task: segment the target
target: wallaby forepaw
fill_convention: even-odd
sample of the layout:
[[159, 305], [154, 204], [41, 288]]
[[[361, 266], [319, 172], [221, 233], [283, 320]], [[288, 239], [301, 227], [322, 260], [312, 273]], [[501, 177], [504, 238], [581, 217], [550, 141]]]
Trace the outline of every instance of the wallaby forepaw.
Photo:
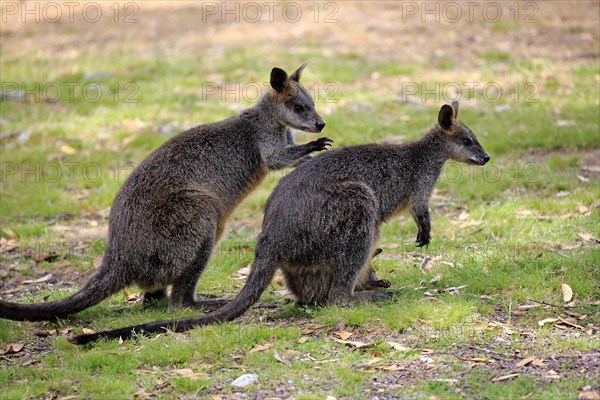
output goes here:
[[312, 151], [316, 151], [327, 150], [327, 147], [332, 145], [335, 142], [331, 139], [326, 137], [323, 137], [311, 142], [310, 142], [312, 150]]
[[421, 232], [419, 232], [417, 236], [416, 242], [418, 247], [428, 246], [430, 242], [430, 235], [428, 234], [424, 234]]
[[389, 280], [383, 279], [381, 280], [373, 281], [373, 285], [377, 287], [385, 288], [389, 288], [391, 286], [391, 282]]

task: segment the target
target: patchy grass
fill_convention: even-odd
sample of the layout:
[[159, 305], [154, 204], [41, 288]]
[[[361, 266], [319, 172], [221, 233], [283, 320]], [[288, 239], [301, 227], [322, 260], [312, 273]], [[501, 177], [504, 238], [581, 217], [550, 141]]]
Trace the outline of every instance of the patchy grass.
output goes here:
[[[593, 58], [568, 61], [542, 54], [529, 57], [490, 46], [499, 38], [509, 42], [514, 32], [531, 36], [525, 25], [509, 21], [478, 25], [492, 36], [482, 50], [456, 55], [429, 42], [412, 53], [433, 54], [426, 62], [406, 54], [377, 55], [367, 44], [368, 33], [352, 41], [353, 46], [330, 46], [320, 31], [290, 46], [243, 45], [233, 39], [210, 51], [192, 52], [187, 49], [146, 48], [153, 38], [132, 35], [120, 42], [103, 36], [112, 25], [94, 26], [101, 49], [75, 45], [76, 62], [65, 62], [63, 51], [40, 56], [49, 27], [43, 24], [3, 33], [9, 42], [1, 49], [3, 82], [18, 82], [34, 89], [24, 101], [2, 101], [0, 216], [2, 299], [30, 302], [58, 299], [76, 291], [92, 272], [94, 259], [106, 249], [106, 212], [128, 172], [157, 146], [188, 126], [222, 119], [251, 104], [248, 98], [223, 97], [221, 92], [207, 96], [206, 84], [264, 83], [273, 64], [290, 70], [305, 60], [311, 61], [302, 79], [318, 99], [317, 107], [327, 122], [327, 134], [339, 146], [370, 142], [405, 142], [419, 137], [436, 119], [438, 109], [457, 82], [463, 89], [460, 118], [471, 127], [493, 159], [483, 168], [448, 163], [431, 201], [433, 242], [427, 250], [414, 248], [415, 224], [407, 214], [386, 223], [379, 243], [385, 251], [373, 261], [379, 276], [391, 281], [395, 297], [390, 302], [345, 308], [297, 307], [283, 292], [278, 278], [256, 306], [236, 322], [118, 343], [104, 342], [82, 349], [66, 341], [67, 334], [196, 314], [191, 310], [168, 311], [163, 303], [143, 307], [132, 288], [76, 315], [55, 322], [29, 323], [0, 320], [0, 350], [5, 351], [10, 343], [26, 344], [21, 351], [0, 358], [0, 385], [4, 398], [78, 397], [91, 398], [183, 398], [194, 397], [251, 398], [259, 396], [306, 399], [334, 396], [338, 398], [575, 398], [584, 387], [597, 385], [600, 282], [600, 210], [597, 66]], [[264, 202], [284, 172], [273, 173], [236, 211], [198, 287], [198, 294], [232, 298], [245, 281], [237, 271], [251, 264]], [[55, 101], [47, 101], [49, 84], [65, 85], [77, 82], [72, 99], [65, 89]], [[258, 373], [258, 382], [241, 390], [229, 384], [243, 373]], [[560, 35], [586, 35], [589, 26], [567, 20]], [[176, 7], [174, 29], [183, 34], [188, 10]], [[93, 103], [81, 89], [98, 84], [104, 96]], [[17, 36], [41, 41], [25, 49], [9, 41]], [[566, 309], [560, 285], [568, 283], [575, 295]], [[344, 331], [364, 346], [336, 341]], [[224, 40], [236, 32], [222, 24], [216, 26]], [[21, 283], [51, 274], [56, 279], [36, 284]], [[479, 81], [471, 96], [462, 82]], [[70, 35], [83, 34], [85, 26], [69, 26]], [[559, 316], [567, 322], [552, 321], [540, 327], [538, 321]], [[259, 26], [241, 25], [249, 38]], [[536, 357], [536, 364], [516, 365], [526, 357]], [[141, 10], [147, 19], [164, 11]], [[493, 98], [496, 85], [503, 90], [497, 101]], [[430, 25], [417, 25], [413, 37]], [[313, 139], [315, 135], [301, 134], [299, 140]], [[557, 40], [557, 53], [567, 45]], [[583, 53], [588, 39], [578, 42]], [[357, 4], [344, 12], [358, 12]]]

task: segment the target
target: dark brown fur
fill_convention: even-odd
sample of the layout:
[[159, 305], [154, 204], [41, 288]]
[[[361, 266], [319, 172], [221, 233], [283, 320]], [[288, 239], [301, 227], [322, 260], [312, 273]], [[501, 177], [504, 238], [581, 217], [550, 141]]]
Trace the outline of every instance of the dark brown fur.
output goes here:
[[332, 143], [325, 137], [303, 145], [296, 145], [292, 139], [290, 127], [310, 132], [320, 132], [325, 124], [314, 108], [314, 103], [307, 91], [299, 83], [303, 65], [289, 77], [285, 71], [275, 67], [271, 73], [271, 91], [265, 94], [255, 106], [223, 121], [197, 126], [170, 139], [146, 158], [127, 179], [115, 199], [110, 212], [107, 250], [98, 271], [80, 291], [62, 300], [38, 304], [19, 304], [0, 301], [0, 318], [35, 321], [59, 318], [94, 305], [125, 287], [136, 284], [144, 290], [146, 301], [167, 297], [166, 286], [173, 286], [168, 303], [174, 307], [221, 307], [226, 301], [195, 301], [195, 290], [197, 282], [208, 262], [215, 244], [223, 232], [227, 218], [242, 199], [259, 184], [269, 171], [288, 167], [307, 159], [311, 152], [323, 150]]
[[133, 332], [157, 332], [168, 328], [178, 331], [185, 331], [196, 326], [232, 320], [245, 312], [260, 296], [270, 283], [277, 268], [282, 270], [288, 287], [300, 304], [351, 304], [366, 300], [388, 299], [392, 293], [366, 290], [355, 292], [357, 282], [361, 276], [369, 275], [370, 261], [381, 224], [405, 208], [409, 208], [418, 226], [417, 242], [419, 247], [430, 243], [430, 224], [428, 210], [428, 201], [445, 161], [451, 159], [478, 165], [484, 165], [490, 158], [468, 127], [455, 119], [458, 113], [458, 103], [453, 103], [453, 107], [444, 104], [438, 115], [438, 124], [419, 140], [403, 145], [362, 145], [336, 149], [320, 155], [305, 163], [282, 179], [267, 201], [262, 232], [258, 239], [253, 266], [247, 282], [235, 299], [220, 309], [202, 316], [150, 323], [88, 335], [75, 336], [71, 341], [79, 345], [102, 338], [130, 337]]

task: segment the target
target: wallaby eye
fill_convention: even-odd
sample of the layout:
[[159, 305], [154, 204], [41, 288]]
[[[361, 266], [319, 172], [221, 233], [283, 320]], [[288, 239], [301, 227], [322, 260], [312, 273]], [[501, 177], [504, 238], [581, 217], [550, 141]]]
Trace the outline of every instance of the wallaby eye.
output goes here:
[[463, 140], [463, 144], [467, 146], [469, 146], [473, 145], [473, 143], [471, 139], [467, 138]]
[[294, 106], [294, 110], [297, 112], [301, 112], [304, 111], [304, 107], [301, 105], [297, 104]]

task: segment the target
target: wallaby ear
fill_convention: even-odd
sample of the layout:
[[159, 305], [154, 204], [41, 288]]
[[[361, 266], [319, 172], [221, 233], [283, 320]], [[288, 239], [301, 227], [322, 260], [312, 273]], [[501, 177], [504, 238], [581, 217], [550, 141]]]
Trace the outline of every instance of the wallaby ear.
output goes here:
[[298, 82], [300, 81], [301, 76], [302, 72], [306, 66], [308, 62], [304, 62], [290, 77], [290, 79], [295, 81]]
[[442, 106], [438, 115], [438, 122], [441, 127], [445, 130], [448, 130], [452, 125], [452, 123], [454, 119], [454, 109], [450, 106], [446, 104]]
[[270, 77], [270, 85], [276, 92], [280, 93], [289, 86], [289, 79], [287, 73], [282, 69], [276, 67], [272, 69]]
[[455, 119], [458, 118], [459, 105], [459, 101], [455, 99], [451, 103], [451, 105], [454, 111], [454, 117]]

